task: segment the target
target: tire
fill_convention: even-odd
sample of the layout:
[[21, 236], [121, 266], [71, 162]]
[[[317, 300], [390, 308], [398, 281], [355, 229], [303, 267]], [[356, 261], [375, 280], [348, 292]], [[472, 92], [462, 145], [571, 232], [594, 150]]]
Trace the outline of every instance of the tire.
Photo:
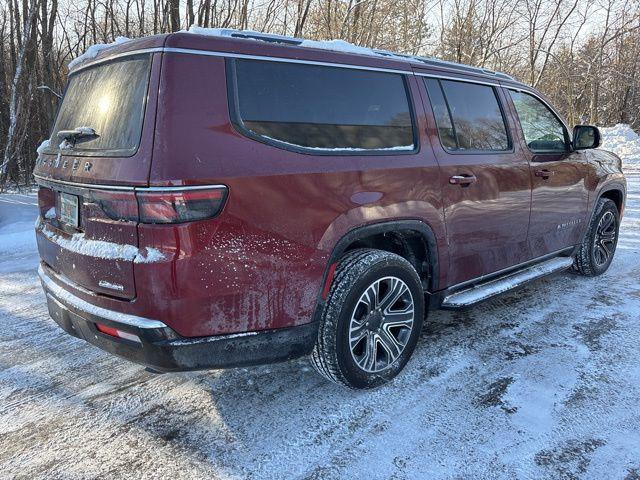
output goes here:
[[339, 262], [322, 314], [317, 341], [311, 356], [312, 366], [322, 375], [332, 381], [354, 389], [374, 388], [391, 380], [404, 368], [414, 350], [422, 327], [424, 316], [424, 294], [419, 276], [411, 264], [399, 255], [375, 249], [359, 249], [347, 253]]
[[618, 240], [619, 226], [619, 212], [614, 202], [606, 198], [600, 198], [597, 203], [587, 231], [575, 257], [574, 268], [578, 273], [587, 276], [598, 276], [605, 272], [609, 267], [613, 259]]

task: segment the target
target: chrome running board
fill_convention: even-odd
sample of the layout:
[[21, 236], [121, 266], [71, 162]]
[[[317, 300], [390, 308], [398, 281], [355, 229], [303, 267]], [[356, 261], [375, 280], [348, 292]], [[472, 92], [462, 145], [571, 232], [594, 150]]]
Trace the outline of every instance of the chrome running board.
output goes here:
[[573, 263], [573, 257], [556, 257], [551, 259], [538, 263], [485, 282], [477, 284], [459, 291], [446, 295], [441, 305], [442, 309], [458, 309], [467, 307], [497, 295], [516, 288], [524, 284], [541, 277], [570, 268]]

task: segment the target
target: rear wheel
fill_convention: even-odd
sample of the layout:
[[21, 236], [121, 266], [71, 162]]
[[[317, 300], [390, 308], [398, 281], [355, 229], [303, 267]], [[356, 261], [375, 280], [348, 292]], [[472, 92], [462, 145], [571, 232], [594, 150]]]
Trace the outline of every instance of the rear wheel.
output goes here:
[[394, 378], [403, 368], [413, 352], [422, 326], [424, 315], [424, 296], [419, 276], [411, 264], [403, 258], [393, 253], [371, 249], [360, 249], [348, 253], [340, 261], [324, 309], [317, 342], [312, 355], [312, 364], [317, 371], [330, 380], [355, 388], [374, 388]]
[[600, 198], [597, 203], [590, 225], [576, 256], [574, 265], [576, 270], [583, 275], [588, 276], [596, 276], [605, 272], [609, 267], [613, 259], [617, 244], [619, 229], [619, 213], [615, 204], [612, 200], [604, 198]]

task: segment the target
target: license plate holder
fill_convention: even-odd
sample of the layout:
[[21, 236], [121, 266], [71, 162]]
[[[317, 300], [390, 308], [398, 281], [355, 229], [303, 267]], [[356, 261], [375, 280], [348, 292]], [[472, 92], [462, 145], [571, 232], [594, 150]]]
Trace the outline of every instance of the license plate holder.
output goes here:
[[79, 226], [79, 208], [78, 210], [79, 200], [78, 196], [60, 192], [59, 196], [60, 202], [60, 221], [76, 228]]

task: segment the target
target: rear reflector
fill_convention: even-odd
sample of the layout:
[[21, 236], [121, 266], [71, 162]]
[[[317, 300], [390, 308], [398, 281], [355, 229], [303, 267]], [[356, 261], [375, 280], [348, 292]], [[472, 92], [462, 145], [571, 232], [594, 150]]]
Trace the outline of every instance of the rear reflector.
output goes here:
[[133, 192], [123, 192], [97, 191], [91, 192], [91, 200], [99, 204], [103, 212], [111, 219], [123, 221], [132, 221], [153, 224], [163, 224], [180, 223], [213, 218], [219, 214], [224, 204], [227, 194], [227, 188], [223, 186], [200, 189], [169, 189], [165, 191], [151, 191], [137, 190]]
[[124, 339], [141, 343], [141, 341], [139, 337], [133, 334], [119, 330], [115, 328], [106, 326], [106, 325], [95, 323], [97, 330], [107, 335], [118, 338]]

